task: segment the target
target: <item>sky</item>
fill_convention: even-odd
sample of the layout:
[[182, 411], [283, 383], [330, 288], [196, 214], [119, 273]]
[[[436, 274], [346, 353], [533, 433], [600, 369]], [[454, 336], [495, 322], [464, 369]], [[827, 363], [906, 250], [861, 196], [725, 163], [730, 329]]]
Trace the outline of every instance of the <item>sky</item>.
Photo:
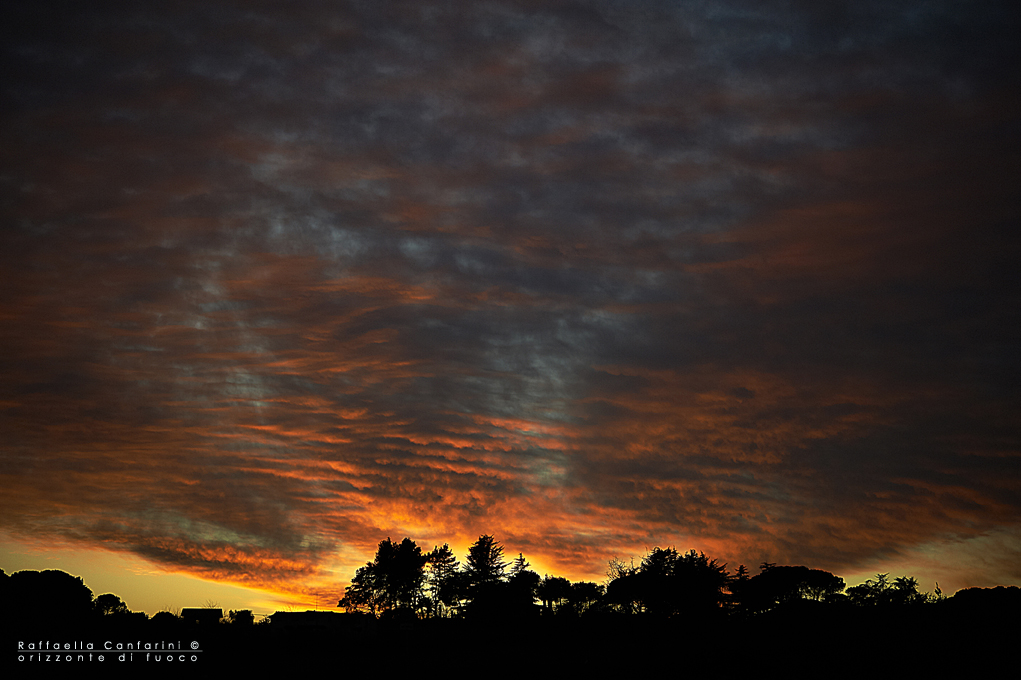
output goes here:
[[591, 1], [565, 2], [41, 2], [4, 5], [0, 47], [0, 568], [59, 568], [116, 585], [118, 570], [157, 592], [124, 600], [134, 609], [201, 605], [181, 583], [232, 588], [229, 602], [300, 606], [338, 596], [381, 539], [410, 537], [426, 550], [448, 541], [461, 557], [480, 534], [491, 534], [542, 573], [602, 582], [610, 557], [639, 557], [654, 546], [697, 549], [729, 565], [804, 564], [859, 581], [880, 571], [916, 576], [924, 590], [1021, 583], [1021, 418], [1019, 412], [1021, 85], [1018, 11], [1005, 2]]

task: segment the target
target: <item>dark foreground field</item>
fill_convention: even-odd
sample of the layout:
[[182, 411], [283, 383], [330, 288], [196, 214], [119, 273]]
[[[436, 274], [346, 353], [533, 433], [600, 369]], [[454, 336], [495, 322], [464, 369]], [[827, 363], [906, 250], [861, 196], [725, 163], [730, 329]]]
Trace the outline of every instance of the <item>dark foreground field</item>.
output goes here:
[[151, 620], [136, 626], [93, 626], [85, 631], [57, 623], [18, 630], [16, 625], [5, 625], [5, 667], [35, 675], [78, 677], [92, 670], [120, 675], [239, 673], [268, 678], [277, 673], [310, 673], [354, 677], [386, 677], [423, 674], [454, 677], [581, 673], [585, 675], [755, 677], [762, 674], [796, 677], [871, 677], [879, 674], [906, 677], [975, 677], [1010, 662], [1021, 627], [1012, 613], [936, 611], [882, 613], [819, 607], [793, 608], [740, 619], [722, 616], [699, 620], [654, 620], [633, 616], [611, 616], [562, 620], [537, 618], [529, 622], [445, 620], [379, 622], [331, 630], [325, 627], [283, 629], [272, 624], [248, 626], [155, 625]]

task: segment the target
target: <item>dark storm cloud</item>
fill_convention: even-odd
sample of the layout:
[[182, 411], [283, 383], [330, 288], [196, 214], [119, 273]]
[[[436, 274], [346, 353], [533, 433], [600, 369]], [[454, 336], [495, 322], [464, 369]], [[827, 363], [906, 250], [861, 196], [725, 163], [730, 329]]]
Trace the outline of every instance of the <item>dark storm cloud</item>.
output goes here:
[[1017, 378], [1018, 132], [1016, 18], [1003, 4], [925, 3], [328, 3], [33, 4], [5, 11], [2, 162], [3, 465], [6, 527], [89, 540], [210, 575], [263, 584], [313, 575], [336, 555], [354, 565], [388, 532], [439, 542], [497, 531], [511, 548], [535, 552], [576, 574], [596, 574], [607, 555], [674, 541], [704, 544], [734, 561], [789, 560], [842, 570], [951, 536], [964, 539], [1016, 525], [1018, 436], [1011, 405]]

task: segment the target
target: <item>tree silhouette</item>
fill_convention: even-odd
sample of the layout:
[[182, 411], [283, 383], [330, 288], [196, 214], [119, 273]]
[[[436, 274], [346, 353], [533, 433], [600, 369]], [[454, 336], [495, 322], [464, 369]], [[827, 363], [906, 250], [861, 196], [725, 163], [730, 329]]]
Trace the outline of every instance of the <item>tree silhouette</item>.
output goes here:
[[606, 574], [609, 582], [617, 579], [637, 572], [637, 568], [635, 567], [633, 558], [628, 562], [616, 557], [614, 557], [609, 560]]
[[166, 610], [162, 610], [153, 615], [150, 621], [158, 629], [162, 629], [167, 630], [175, 628], [181, 625], [181, 620], [179, 616], [173, 612]]
[[917, 579], [910, 577], [899, 577], [890, 582], [888, 573], [876, 574], [876, 579], [869, 579], [859, 585], [847, 589], [847, 595], [851, 602], [859, 606], [870, 607], [886, 607], [925, 604], [929, 598], [924, 594], [919, 592]]
[[463, 574], [465, 599], [469, 602], [464, 612], [472, 618], [494, 620], [506, 610], [511, 596], [507, 589], [505, 580], [508, 563], [503, 560], [503, 547], [490, 535], [482, 535], [469, 549]]
[[337, 604], [349, 611], [368, 611], [375, 615], [404, 608], [416, 611], [422, 603], [425, 577], [424, 569], [427, 559], [415, 542], [406, 537], [399, 545], [388, 538], [379, 543], [374, 561], [357, 570], [352, 582], [345, 590], [345, 597]]
[[803, 597], [818, 601], [828, 601], [839, 595], [846, 588], [843, 579], [823, 570], [813, 569], [808, 569], [808, 573], [802, 584], [801, 592]]
[[338, 602], [338, 607], [343, 607], [349, 612], [361, 612], [366, 611], [374, 616], [378, 615], [383, 603], [381, 579], [377, 576], [377, 571], [373, 563], [367, 563], [365, 566], [357, 569], [351, 581], [350, 585], [345, 588], [345, 596]]
[[651, 590], [647, 585], [648, 578], [646, 574], [635, 571], [624, 573], [620, 576], [610, 581], [606, 586], [605, 601], [619, 612], [626, 614], [639, 614], [646, 611], [645, 602], [651, 595]]
[[742, 609], [746, 606], [749, 595], [748, 588], [750, 580], [747, 567], [741, 563], [729, 585], [729, 590], [731, 594], [730, 601], [731, 608]]
[[512, 573], [508, 580], [508, 585], [510, 606], [518, 613], [531, 614], [535, 608], [535, 601], [542, 578], [535, 572], [527, 569], [523, 569]]
[[94, 603], [95, 612], [103, 616], [110, 616], [127, 614], [131, 612], [119, 596], [111, 593], [107, 593], [97, 596]]
[[571, 584], [568, 579], [561, 577], [552, 577], [547, 574], [537, 588], [536, 593], [543, 605], [543, 609], [546, 614], [550, 614], [555, 613], [559, 605], [570, 597], [571, 593]]
[[844, 590], [844, 580], [828, 572], [801, 566], [780, 566], [770, 563], [762, 563], [759, 574], [744, 582], [738, 581], [732, 584], [732, 591], [737, 590], [740, 594], [744, 607], [750, 611], [764, 611], [799, 600], [808, 599], [819, 601], [829, 600]]
[[615, 557], [608, 560], [607, 575], [607, 580], [605, 588], [605, 602], [618, 612], [629, 614], [639, 614], [643, 609], [641, 602], [640, 583], [641, 579], [637, 577], [638, 569], [634, 564], [633, 558], [627, 562], [622, 559]]
[[532, 565], [525, 560], [522, 553], [519, 552], [519, 556], [512, 561], [510, 572], [510, 577], [516, 576], [514, 575], [525, 570]]
[[8, 610], [18, 612], [25, 622], [33, 624], [58, 622], [70, 624], [90, 619], [94, 614], [93, 593], [83, 582], [82, 577], [76, 577], [60, 570], [32, 571], [27, 570], [13, 573], [6, 579], [7, 601]]
[[731, 580], [725, 566], [693, 550], [682, 555], [672, 548], [663, 549], [657, 547], [648, 553], [637, 570], [624, 570], [621, 576], [613, 580], [606, 587], [606, 601], [626, 611], [649, 613], [655, 616], [668, 617], [691, 611], [709, 612], [721, 608], [724, 597], [724, 591]]
[[583, 615], [592, 609], [600, 603], [604, 594], [604, 587], [593, 582], [583, 582], [572, 583], [568, 597], [568, 603], [572, 612], [576, 615]]
[[503, 581], [508, 563], [503, 560], [503, 546], [490, 535], [481, 535], [477, 541], [469, 549], [465, 566], [469, 587], [475, 589], [488, 586]]
[[235, 625], [254, 625], [254, 616], [252, 610], [229, 610], [225, 618], [228, 623]]
[[447, 611], [455, 610], [459, 605], [463, 595], [463, 580], [458, 570], [459, 563], [449, 546], [446, 542], [443, 546], [436, 546], [426, 557], [427, 572], [426, 581], [432, 606], [431, 613], [437, 616], [441, 616]]

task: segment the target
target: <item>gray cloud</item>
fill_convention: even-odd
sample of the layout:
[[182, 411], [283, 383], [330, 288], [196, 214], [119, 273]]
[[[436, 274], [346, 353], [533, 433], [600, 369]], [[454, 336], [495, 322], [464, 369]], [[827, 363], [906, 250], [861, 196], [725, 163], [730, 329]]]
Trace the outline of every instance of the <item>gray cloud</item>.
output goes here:
[[355, 564], [388, 531], [441, 541], [494, 530], [578, 575], [598, 573], [606, 556], [655, 543], [698, 540], [733, 561], [790, 560], [841, 570], [945, 537], [1014, 530], [1018, 431], [1011, 417], [1017, 375], [1017, 192], [1016, 17], [1003, 4], [923, 3], [584, 2], [188, 4], [131, 8], [110, 2], [56, 9], [45, 3], [6, 10], [0, 184], [3, 347], [0, 359], [6, 526], [109, 543], [160, 562], [247, 582], [280, 582], [318, 569], [336, 553]]

